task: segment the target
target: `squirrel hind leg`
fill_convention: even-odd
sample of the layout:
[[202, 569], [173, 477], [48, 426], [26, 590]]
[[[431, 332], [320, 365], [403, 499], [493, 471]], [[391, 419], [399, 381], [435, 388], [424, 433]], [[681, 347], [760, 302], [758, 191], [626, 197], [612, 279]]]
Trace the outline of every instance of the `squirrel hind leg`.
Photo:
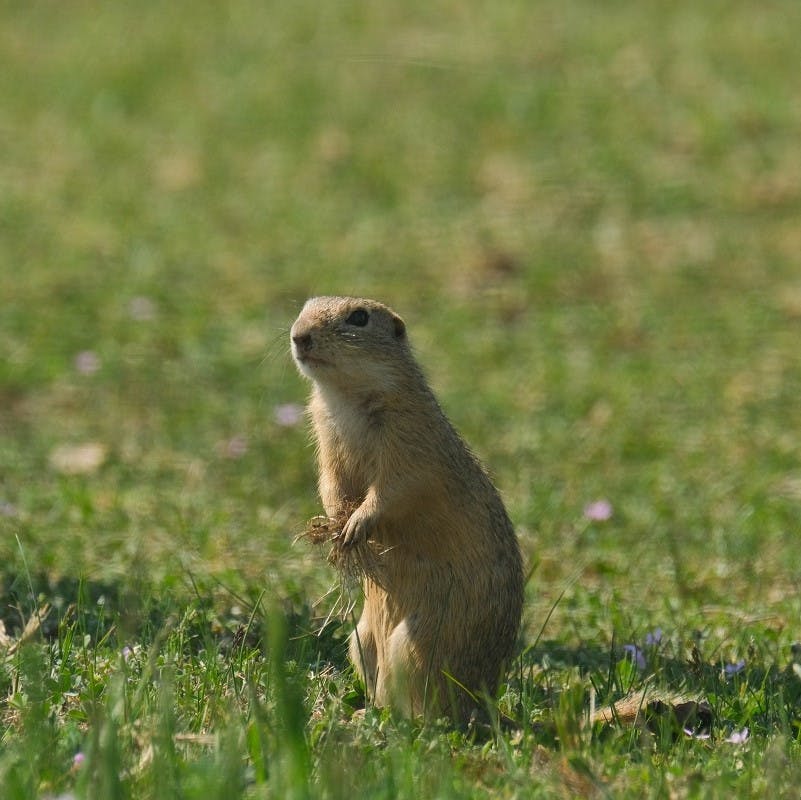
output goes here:
[[[393, 628], [388, 638], [385, 653], [384, 664], [380, 665], [376, 691], [376, 701], [378, 705], [388, 705], [396, 709], [402, 716], [410, 717], [424, 713], [426, 709], [426, 678], [422, 663], [421, 655], [410, 634], [408, 622], [405, 618]], [[383, 675], [380, 672], [383, 665]]]
[[[443, 664], [440, 649], [443, 643], [427, 643], [429, 650], [414, 636], [414, 621], [406, 617], [391, 632], [386, 650], [383, 679], [379, 668], [376, 698], [377, 705], [389, 705], [399, 710], [402, 715], [409, 717], [421, 715], [431, 718], [447, 715], [456, 725], [466, 725], [478, 710], [480, 716], [483, 703], [482, 697], [461, 684], [459, 678], [470, 680], [461, 669], [453, 678], [447, 666]], [[475, 679], [471, 684], [479, 683]]]

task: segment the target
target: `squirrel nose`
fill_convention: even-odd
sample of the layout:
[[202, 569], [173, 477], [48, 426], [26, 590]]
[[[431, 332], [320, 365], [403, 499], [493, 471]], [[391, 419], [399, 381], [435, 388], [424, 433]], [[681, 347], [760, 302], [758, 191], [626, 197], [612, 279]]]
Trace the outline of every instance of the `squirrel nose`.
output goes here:
[[298, 352], [306, 352], [310, 350], [312, 345], [312, 338], [310, 334], [297, 334], [292, 336], [292, 340]]

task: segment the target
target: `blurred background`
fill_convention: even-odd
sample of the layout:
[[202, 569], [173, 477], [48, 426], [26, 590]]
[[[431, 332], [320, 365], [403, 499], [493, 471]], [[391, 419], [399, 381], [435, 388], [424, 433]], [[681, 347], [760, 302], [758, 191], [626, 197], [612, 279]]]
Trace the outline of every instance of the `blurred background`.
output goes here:
[[191, 592], [192, 581], [265, 587], [274, 597], [317, 598], [332, 581], [323, 559], [292, 539], [319, 510], [313, 452], [301, 410], [308, 389], [290, 362], [287, 331], [304, 300], [315, 293], [359, 294], [384, 300], [406, 319], [415, 349], [448, 414], [492, 470], [520, 533], [532, 575], [528, 624], [535, 634], [560, 591], [569, 614], [556, 614], [549, 631], [581, 638], [718, 603], [781, 615], [798, 612], [801, 415], [801, 71], [796, 69], [801, 6], [794, 2], [417, 2], [143, 2], [8, 2], [0, 12], [0, 562], [4, 592], [24, 572], [46, 583], [80, 576], [149, 592]]

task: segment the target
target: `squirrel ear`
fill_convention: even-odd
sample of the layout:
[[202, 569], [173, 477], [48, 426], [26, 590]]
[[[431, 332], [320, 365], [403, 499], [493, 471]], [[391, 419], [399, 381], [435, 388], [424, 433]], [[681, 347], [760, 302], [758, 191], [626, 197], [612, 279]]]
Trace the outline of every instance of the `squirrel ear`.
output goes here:
[[398, 316], [396, 314], [393, 318], [394, 334], [396, 338], [402, 338], [405, 336], [406, 328], [404, 321]]

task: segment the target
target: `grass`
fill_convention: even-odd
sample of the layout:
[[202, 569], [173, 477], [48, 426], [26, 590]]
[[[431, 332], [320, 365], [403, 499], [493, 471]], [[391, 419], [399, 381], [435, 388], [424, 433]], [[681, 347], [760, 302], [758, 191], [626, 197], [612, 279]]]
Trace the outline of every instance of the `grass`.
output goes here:
[[[5, 3], [0, 15], [0, 612], [8, 639], [0, 647], [0, 794], [3, 798], [510, 797], [795, 797], [801, 775], [801, 682], [799, 665], [801, 470], [800, 92], [795, 60], [801, 12], [796, 3], [507, 3], [231, 3]], [[396, 719], [368, 706], [344, 655], [350, 617], [321, 624], [334, 606], [333, 576], [318, 553], [292, 539], [319, 510], [309, 434], [294, 418], [307, 390], [289, 361], [287, 331], [304, 298], [317, 293], [359, 293], [385, 300], [405, 317], [417, 352], [448, 414], [491, 468], [518, 530], [531, 573], [519, 650], [497, 703], [516, 723], [485, 737]], [[589, 712], [644, 692], [648, 726], [590, 721]], [[672, 717], [682, 700], [701, 715], [692, 737]], [[603, 497], [613, 505], [609, 521], [587, 519], [586, 504]]]

